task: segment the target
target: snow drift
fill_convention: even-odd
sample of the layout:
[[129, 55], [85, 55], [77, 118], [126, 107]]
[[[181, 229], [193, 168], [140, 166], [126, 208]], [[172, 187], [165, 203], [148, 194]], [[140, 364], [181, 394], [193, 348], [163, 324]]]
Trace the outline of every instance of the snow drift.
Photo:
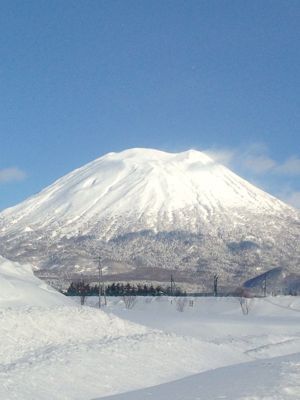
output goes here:
[[72, 304], [66, 297], [56, 291], [33, 275], [32, 268], [29, 264], [23, 265], [19, 263], [10, 261], [0, 256], [0, 307], [30, 306], [58, 306]]

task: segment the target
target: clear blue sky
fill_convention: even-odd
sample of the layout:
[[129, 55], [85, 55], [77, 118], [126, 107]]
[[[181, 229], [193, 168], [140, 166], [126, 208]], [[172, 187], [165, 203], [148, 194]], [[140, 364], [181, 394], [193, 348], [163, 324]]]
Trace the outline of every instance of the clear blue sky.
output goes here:
[[0, 209], [13, 205], [41, 189], [68, 172], [108, 152], [133, 147], [150, 147], [173, 151], [181, 151], [192, 147], [201, 150], [213, 149], [222, 158], [225, 153], [228, 164], [238, 173], [277, 195], [300, 206], [300, 2], [295, 0], [224, 1], [128, 0], [1, 0], [0, 8]]

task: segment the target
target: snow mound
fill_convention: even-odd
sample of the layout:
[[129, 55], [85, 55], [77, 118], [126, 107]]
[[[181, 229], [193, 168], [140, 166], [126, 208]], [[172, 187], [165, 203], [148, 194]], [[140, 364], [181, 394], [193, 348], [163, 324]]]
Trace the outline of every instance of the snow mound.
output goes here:
[[72, 304], [66, 297], [56, 291], [34, 276], [32, 268], [29, 264], [23, 265], [17, 262], [10, 261], [0, 256], [0, 307], [39, 306], [54, 306]]

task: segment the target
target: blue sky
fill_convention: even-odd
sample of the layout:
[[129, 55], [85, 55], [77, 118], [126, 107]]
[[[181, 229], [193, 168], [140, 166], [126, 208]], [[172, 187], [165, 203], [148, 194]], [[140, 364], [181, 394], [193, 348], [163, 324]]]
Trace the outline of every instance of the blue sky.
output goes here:
[[300, 208], [300, 2], [291, 0], [214, 1], [138, 0], [46, 0], [1, 0], [0, 8], [0, 209], [13, 205], [33, 194], [68, 172], [110, 151], [118, 151], [132, 147], [151, 147], [169, 151], [181, 151], [191, 148], [209, 151], [239, 174], [272, 193]]

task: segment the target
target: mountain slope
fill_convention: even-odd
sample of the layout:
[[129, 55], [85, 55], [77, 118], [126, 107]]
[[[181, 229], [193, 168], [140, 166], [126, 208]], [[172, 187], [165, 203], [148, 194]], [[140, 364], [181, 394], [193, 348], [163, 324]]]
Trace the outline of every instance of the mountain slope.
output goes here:
[[255, 187], [203, 153], [193, 150], [175, 154], [149, 149], [132, 149], [117, 153], [110, 153], [66, 175], [41, 192], [15, 207], [3, 211], [0, 215], [0, 251], [17, 259], [31, 260], [38, 268], [58, 267], [63, 266], [78, 271], [94, 269], [93, 256], [101, 254], [109, 273], [125, 272], [142, 266], [146, 276], [152, 268], [159, 268], [162, 275], [165, 268], [183, 270], [185, 274], [219, 270], [231, 275], [251, 276], [249, 269], [267, 267], [269, 263], [276, 266], [288, 265], [295, 270], [299, 260], [296, 243], [300, 235], [299, 215], [297, 211]]

